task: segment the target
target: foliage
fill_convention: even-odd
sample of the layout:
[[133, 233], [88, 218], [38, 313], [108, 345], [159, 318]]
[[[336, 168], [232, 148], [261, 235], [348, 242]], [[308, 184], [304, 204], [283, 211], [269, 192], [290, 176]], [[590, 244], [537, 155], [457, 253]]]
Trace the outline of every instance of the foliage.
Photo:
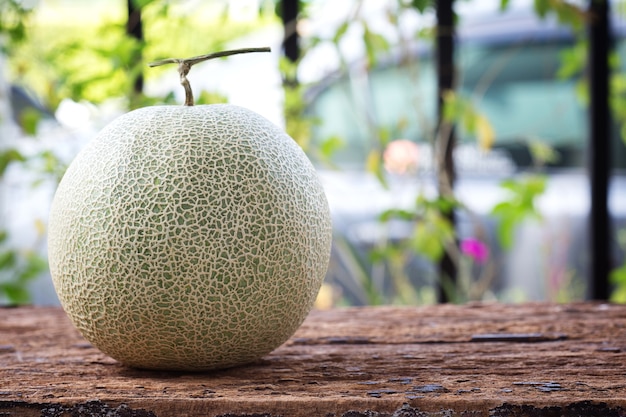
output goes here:
[[[369, 261], [373, 263], [371, 269], [358, 252], [345, 241], [335, 249], [344, 250], [343, 258], [352, 256], [358, 260], [352, 263], [358, 265], [358, 275], [370, 303], [389, 302], [412, 303], [434, 299], [425, 295], [423, 288], [416, 288], [407, 273], [407, 267], [416, 254], [434, 264], [440, 261], [445, 253], [452, 254], [457, 264], [464, 260], [464, 255], [459, 252], [457, 233], [449, 216], [453, 210], [466, 209], [453, 195], [440, 195], [432, 197], [421, 194], [416, 197], [414, 205], [407, 209], [392, 209], [381, 213], [380, 220], [384, 226], [399, 221], [412, 227], [412, 231], [408, 237], [397, 240], [381, 239], [378, 246], [371, 252]], [[361, 14], [359, 4], [350, 16], [326, 39], [316, 38], [310, 40], [310, 48], [323, 43], [329, 44], [336, 50], [340, 66], [344, 72], [350, 73], [350, 66], [344, 50], [343, 40], [350, 31], [360, 31], [365, 68], [373, 68], [378, 64], [380, 57], [391, 51], [391, 45], [387, 37], [375, 30]], [[444, 97], [445, 109], [445, 122], [459, 124], [468, 134], [476, 137], [482, 150], [489, 151], [495, 139], [495, 132], [486, 117], [480, 113], [470, 97], [465, 97], [453, 91], [448, 91]], [[377, 178], [384, 187], [388, 186], [388, 174], [385, 169], [384, 151], [390, 143], [392, 137], [387, 127], [378, 125], [373, 118], [364, 116], [369, 138], [370, 149], [365, 162], [366, 169]], [[422, 13], [434, 5], [428, 1], [389, 2], [387, 14], [389, 25], [395, 28], [401, 45], [410, 45], [412, 36], [429, 39], [432, 31], [420, 30], [406, 38], [400, 33], [399, 24], [403, 14]], [[395, 290], [396, 297], [387, 298], [382, 284], [377, 284], [381, 271], [391, 276], [391, 285]], [[448, 285], [448, 290], [458, 301], [467, 298]], [[341, 138], [328, 138], [336, 143], [341, 143]], [[434, 135], [434, 131], [429, 131], [425, 136]], [[469, 288], [464, 288], [465, 293], [470, 293]], [[435, 137], [430, 137], [432, 143]]]
[[19, 80], [43, 100], [48, 108], [55, 110], [63, 98], [70, 98], [78, 102], [85, 101], [97, 104], [115, 98], [128, 98], [131, 109], [161, 102], [172, 102], [173, 94], [162, 97], [148, 97], [134, 93], [133, 84], [140, 74], [149, 80], [163, 75], [163, 69], [144, 70], [148, 61], [171, 56], [192, 56], [222, 49], [225, 43], [248, 32], [251, 28], [250, 24], [229, 22], [225, 15], [220, 15], [209, 22], [202, 21], [187, 12], [174, 11], [169, 1], [138, 1], [142, 6], [142, 18], [145, 39], [140, 41], [126, 34], [124, 17], [116, 19], [111, 17], [97, 25], [77, 19], [29, 25], [29, 40], [11, 51], [10, 64], [13, 79]]
[[[161, 97], [150, 97], [136, 93], [133, 87], [134, 80], [141, 75], [148, 79], [161, 76], [163, 70], [155, 69], [144, 73], [145, 61], [173, 55], [186, 56], [203, 54], [211, 50], [219, 50], [227, 42], [249, 31], [252, 25], [246, 23], [232, 23], [223, 12], [209, 22], [176, 9], [169, 0], [133, 0], [135, 5], [142, 8], [142, 22], [144, 26], [144, 41], [140, 41], [126, 34], [124, 9], [95, 24], [93, 20], [72, 16], [61, 21], [36, 19], [41, 3], [33, 9], [24, 8], [21, 2], [13, 0], [0, 0], [0, 52], [7, 53], [11, 82], [21, 86], [42, 100], [44, 109], [53, 114], [61, 101], [68, 98], [78, 102], [102, 103], [108, 100], [126, 98], [128, 109], [159, 103], [171, 103], [175, 100], [173, 92]], [[34, 250], [17, 249], [5, 230], [0, 228], [0, 303], [21, 304], [30, 302], [28, 284], [46, 269], [46, 261]], [[38, 176], [33, 187], [51, 178], [59, 181], [66, 166], [55, 153], [49, 150], [27, 155], [0, 142], [0, 182], [9, 166], [16, 164]], [[23, 134], [36, 136], [42, 115], [41, 109], [27, 108], [17, 116]], [[196, 102], [200, 104], [226, 101], [222, 95], [205, 91], [197, 92]], [[42, 236], [46, 228], [37, 221], [36, 226]]]
[[444, 104], [443, 116], [445, 121], [451, 123], [460, 125], [468, 134], [476, 137], [480, 149], [484, 151], [489, 151], [492, 147], [496, 139], [494, 130], [488, 119], [479, 111], [470, 98], [461, 96], [453, 91], [446, 91], [443, 96]]
[[423, 195], [419, 195], [416, 200], [414, 210], [392, 209], [384, 211], [379, 218], [383, 222], [387, 222], [392, 219], [397, 219], [414, 224], [414, 231], [409, 239], [400, 245], [406, 245], [414, 251], [424, 256], [431, 261], [436, 262], [441, 259], [447, 247], [454, 244], [455, 234], [453, 226], [448, 216], [452, 211], [460, 206], [460, 202], [441, 196], [429, 198]]
[[510, 198], [495, 205], [492, 210], [492, 214], [499, 219], [498, 230], [498, 238], [501, 245], [506, 249], [510, 249], [514, 241], [514, 233], [518, 225], [528, 218], [540, 219], [541, 216], [535, 205], [535, 201], [540, 195], [544, 193], [546, 186], [546, 176], [533, 175], [519, 180], [509, 179], [503, 181], [501, 186], [509, 192]]
[[[8, 243], [9, 239], [8, 233], [4, 228], [5, 224], [0, 224], [0, 304], [21, 304], [30, 301], [30, 296], [26, 285], [46, 268], [46, 262], [34, 252], [23, 253]], [[32, 10], [23, 6], [21, 2], [10, 0], [0, 0], [0, 54], [3, 54], [27, 39], [27, 22]], [[18, 163], [24, 163], [27, 159], [19, 150], [0, 143], [0, 182], [10, 165]], [[30, 113], [24, 115], [23, 124], [27, 129], [32, 129], [38, 120], [38, 115]], [[0, 115], [0, 124], [8, 122], [2, 117], [5, 115]]]
[[[619, 303], [626, 303], [626, 260], [625, 258], [622, 265], [616, 268], [611, 272], [610, 279], [611, 283], [615, 285], [615, 289], [611, 296], [611, 301]], [[623, 229], [618, 232], [618, 239], [619, 245], [626, 254], [626, 230]]]
[[283, 81], [283, 87], [285, 100], [284, 105], [284, 117], [286, 125], [286, 130], [295, 141], [308, 153], [316, 152], [309, 143], [311, 129], [315, 121], [310, 118], [302, 117], [305, 111], [307, 102], [304, 99], [305, 86], [297, 82], [297, 69], [300, 62], [291, 62], [287, 57], [281, 57], [279, 64], [279, 68]]
[[[28, 16], [31, 12], [31, 9], [25, 7], [20, 1], [14, 0], [0, 0], [0, 53], [6, 53], [9, 47], [18, 43], [26, 38], [26, 29]], [[2, 42], [4, 37], [9, 38]]]
[[4, 231], [0, 231], [0, 304], [24, 304], [30, 302], [30, 294], [28, 290], [28, 284], [47, 269], [47, 263], [45, 259], [33, 251], [19, 251], [10, 246], [7, 241], [9, 235]]
[[[24, 8], [16, 0], [0, 0], [0, 38], [3, 34], [13, 41], [10, 51], [10, 67], [13, 78], [34, 91], [49, 109], [54, 110], [64, 98], [100, 103], [112, 98], [127, 98], [129, 108], [174, 101], [173, 92], [158, 98], [133, 93], [132, 81], [141, 74], [148, 80], [162, 75], [163, 68], [144, 71], [146, 61], [171, 56], [192, 56], [223, 48], [223, 44], [247, 32], [251, 25], [227, 21], [224, 13], [209, 22], [197, 18], [189, 13], [174, 10], [173, 2], [162, 0], [132, 0], [142, 11], [145, 39], [141, 42], [126, 35], [123, 13], [95, 25], [76, 19], [59, 24], [29, 21], [32, 11]], [[491, 257], [483, 264], [463, 250], [464, 245], [446, 214], [451, 210], [462, 211], [473, 219], [472, 213], [454, 196], [431, 196], [424, 193], [416, 196], [413, 207], [386, 211], [379, 217], [383, 227], [397, 221], [411, 223], [413, 232], [408, 238], [397, 241], [384, 238], [368, 257], [360, 253], [346, 241], [337, 242], [337, 249], [348, 262], [369, 303], [401, 302], [414, 303], [432, 298], [421, 288], [416, 288], [406, 273], [406, 265], [415, 254], [436, 263], [447, 251], [458, 265], [461, 276], [456, 290], [448, 287], [453, 299], [460, 301], [485, 297], [494, 267]], [[436, 3], [431, 0], [393, 0], [386, 3], [387, 29], [371, 25], [362, 13], [363, 0], [357, 0], [351, 14], [327, 38], [314, 37], [303, 40], [303, 57], [313, 48], [325, 44], [333, 47], [342, 70], [348, 74], [351, 70], [346, 43], [349, 33], [359, 33], [364, 58], [363, 69], [372, 69], [397, 45], [401, 50], [416, 39], [430, 39], [433, 32], [427, 28], [409, 34], [401, 33], [402, 20], [431, 11]], [[557, 152], [544, 142], [533, 140], [527, 143], [537, 169], [529, 175], [505, 180], [501, 185], [507, 197], [494, 207], [492, 213], [497, 221], [497, 239], [503, 248], [511, 248], [518, 225], [530, 219], [542, 219], [535, 203], [546, 188], [546, 178], [541, 172], [544, 165], [558, 160]], [[326, 137], [321, 144], [311, 144], [311, 131], [320, 121], [307, 115], [306, 86], [297, 82], [297, 73], [301, 60], [293, 63], [283, 58], [279, 65], [284, 81], [286, 130], [315, 160], [330, 164], [331, 155], [345, 144], [341, 137]], [[577, 90], [582, 101], [586, 101], [586, 85], [583, 75], [587, 57], [587, 46], [583, 31], [586, 15], [581, 8], [566, 0], [534, 0], [535, 12], [542, 17], [553, 15], [580, 34], [580, 41], [563, 54], [559, 76], [578, 80]], [[455, 90], [444, 93], [444, 120], [475, 138], [480, 149], [488, 152], [496, 143], [496, 132], [487, 117], [479, 111], [479, 99]], [[370, 151], [364, 164], [383, 186], [388, 185], [388, 174], [385, 169], [384, 152], [392, 137], [388, 127], [380, 125], [366, 114], [363, 120], [369, 134]], [[626, 144], [626, 73], [614, 72], [611, 80], [612, 92], [611, 101], [614, 117], [621, 127], [621, 135]], [[63, 169], [53, 152], [38, 155], [45, 172], [60, 179]], [[398, 298], [386, 298], [371, 261], [375, 270], [388, 269]], [[626, 271], [624, 265], [613, 272], [612, 281], [616, 286], [616, 300], [626, 294]], [[9, 164], [24, 162], [24, 155], [9, 149], [0, 154], [0, 174]], [[36, 134], [39, 115], [24, 113], [21, 124], [26, 133]], [[225, 98], [209, 92], [200, 92], [197, 103], [220, 102]], [[486, 245], [490, 243], [480, 224], [474, 224], [475, 239]], [[299, 1], [302, 16], [307, 16], [310, 1]], [[435, 129], [429, 129], [427, 135], [434, 144]], [[509, 7], [509, 0], [500, 0], [501, 10]], [[389, 30], [395, 31], [395, 41], [389, 41]], [[621, 57], [612, 57], [612, 65], [617, 66]]]
[[611, 301], [618, 303], [626, 303], [626, 263], [623, 263], [622, 265], [616, 268], [611, 272], [610, 279], [611, 283], [617, 286], [611, 295]]
[[[570, 25], [579, 35], [578, 40], [571, 48], [563, 53], [559, 72], [559, 76], [564, 79], [578, 76], [585, 71], [588, 54], [589, 44], [582, 31], [587, 17], [582, 11], [563, 1], [551, 2], [547, 0], [535, 0], [535, 6], [540, 15], [545, 15], [551, 7], [558, 17], [560, 21]], [[622, 142], [626, 145], [626, 73], [623, 58], [614, 50], [609, 59], [609, 64], [611, 69], [609, 102], [614, 123], [618, 126]], [[626, 303], [626, 258], [623, 264], [615, 268], [610, 275], [610, 281], [615, 286], [611, 297], [613, 301]], [[587, 105], [589, 104], [588, 89], [588, 80], [584, 77], [578, 77], [577, 90], [579, 99]], [[615, 2], [617, 13], [621, 13], [626, 18], [625, 2]], [[626, 254], [626, 245], [620, 244], [621, 251]], [[623, 234], [623, 230], [617, 232]]]
[[[0, 304], [25, 304], [31, 301], [28, 285], [32, 280], [36, 278], [47, 269], [47, 261], [33, 249], [26, 250], [16, 248], [10, 243], [9, 234], [4, 228], [5, 224], [0, 224]], [[8, 148], [0, 152], [0, 182], [4, 177], [6, 170], [13, 164], [20, 164], [24, 166], [29, 163], [39, 163], [42, 174], [46, 176], [52, 174], [60, 178], [59, 169], [63, 169], [51, 152], [44, 152], [29, 158], [13, 148]], [[41, 239], [45, 232], [45, 227], [41, 221], [35, 221], [35, 226]]]
[[[444, 252], [448, 252], [456, 263], [461, 275], [456, 292], [453, 298], [459, 301], [480, 298], [488, 294], [488, 285], [494, 274], [494, 260], [487, 257], [484, 263], [464, 250], [464, 242], [460, 242], [456, 231], [445, 214], [450, 207], [468, 213], [470, 218], [476, 218], [453, 195], [429, 197], [421, 194], [412, 208], [388, 210], [379, 217], [383, 225], [399, 221], [413, 225], [413, 232], [405, 239], [391, 241], [384, 237], [370, 255], [371, 267], [357, 250], [344, 241], [338, 248], [346, 258], [352, 256], [358, 259], [353, 264], [358, 266], [358, 278], [369, 295], [370, 302], [378, 303], [385, 299], [382, 292], [374, 294], [375, 290], [382, 291], [377, 282], [377, 264], [389, 269], [393, 284], [405, 294], [413, 292], [401, 283], [409, 283], [405, 268], [412, 253], [434, 262], [440, 260]], [[517, 227], [529, 220], [542, 221], [536, 202], [546, 190], [547, 177], [543, 172], [544, 165], [558, 162], [559, 154], [554, 148], [539, 139], [533, 139], [526, 142], [536, 169], [523, 176], [509, 178], [501, 183], [505, 198], [494, 206], [491, 213], [497, 224], [497, 241], [503, 249], [512, 248]], [[360, 33], [364, 58], [363, 69], [373, 68], [391, 48], [388, 36], [391, 29], [379, 32], [380, 26], [374, 27], [360, 14], [364, 1], [357, 1], [351, 15], [336, 27], [335, 31], [324, 38], [308, 38], [305, 47], [314, 48], [322, 44], [334, 46], [341, 70], [348, 74], [353, 68], [348, 61], [344, 41], [349, 33]], [[553, 15], [562, 23], [570, 26], [581, 40], [563, 54], [559, 74], [563, 78], [576, 78], [578, 97], [585, 103], [586, 87], [584, 72], [587, 56], [587, 47], [584, 29], [588, 13], [576, 4], [563, 0], [534, 0], [533, 4], [537, 15], [543, 18]], [[489, 120], [479, 110], [479, 98], [455, 90], [444, 93], [444, 120], [476, 139], [479, 148], [487, 152], [495, 143], [497, 135]], [[389, 26], [396, 30], [394, 46], [399, 45], [401, 49], [416, 38], [431, 35], [431, 31], [423, 29], [404, 38], [399, 29], [404, 13], [421, 14], [432, 9], [435, 3], [430, 0], [399, 0], [386, 3]], [[388, 176], [384, 164], [384, 150], [391, 140], [388, 130], [366, 115], [362, 119], [369, 133], [370, 151], [365, 160], [366, 169], [377, 177], [383, 186], [387, 185]], [[312, 125], [317, 121], [307, 120], [303, 112], [303, 99], [300, 89], [286, 92], [286, 119], [296, 119], [287, 128], [301, 143], [309, 144]], [[626, 141], [626, 85], [624, 72], [615, 72], [611, 80], [613, 93], [611, 100], [615, 118], [622, 127], [622, 135]], [[489, 245], [481, 224], [475, 224], [474, 242]], [[509, 0], [500, 0], [500, 6], [504, 11], [509, 5]], [[342, 144], [343, 138], [333, 137], [331, 144]], [[297, 62], [288, 71], [296, 73]], [[328, 146], [329, 154], [337, 149], [332, 146]], [[397, 302], [409, 302], [410, 296]], [[479, 278], [471, 279], [470, 275], [477, 274]], [[614, 65], [619, 57], [612, 57]], [[431, 130], [431, 144], [435, 135]]]

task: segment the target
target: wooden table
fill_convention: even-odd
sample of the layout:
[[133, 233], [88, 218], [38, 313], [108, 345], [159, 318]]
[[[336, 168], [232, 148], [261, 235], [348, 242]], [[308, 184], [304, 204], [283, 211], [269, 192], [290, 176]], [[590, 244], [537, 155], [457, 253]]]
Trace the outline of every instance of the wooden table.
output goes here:
[[60, 308], [0, 308], [0, 416], [106, 416], [110, 417], [179, 416], [327, 416], [360, 417], [463, 416], [467, 417], [560, 416], [610, 417], [626, 415], [626, 306], [591, 303], [559, 305], [547, 304], [503, 305], [499, 304], [445, 305], [411, 308], [375, 307], [314, 311], [293, 338], [273, 353], [251, 365], [218, 372], [194, 374], [143, 371], [126, 368], [92, 347], [75, 331]]

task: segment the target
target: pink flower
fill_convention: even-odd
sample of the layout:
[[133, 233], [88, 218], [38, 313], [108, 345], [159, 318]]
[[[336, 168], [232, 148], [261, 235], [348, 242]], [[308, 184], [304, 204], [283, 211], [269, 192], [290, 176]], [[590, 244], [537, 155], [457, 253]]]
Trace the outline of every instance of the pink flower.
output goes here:
[[411, 141], [404, 139], [397, 139], [388, 144], [383, 154], [384, 167], [391, 173], [400, 175], [414, 172], [418, 169], [419, 153], [419, 149], [417, 144]]
[[486, 262], [489, 257], [489, 249], [487, 245], [481, 241], [477, 239], [473, 238], [467, 238], [462, 241], [460, 245], [461, 252], [465, 255], [471, 258], [476, 262], [482, 264]]

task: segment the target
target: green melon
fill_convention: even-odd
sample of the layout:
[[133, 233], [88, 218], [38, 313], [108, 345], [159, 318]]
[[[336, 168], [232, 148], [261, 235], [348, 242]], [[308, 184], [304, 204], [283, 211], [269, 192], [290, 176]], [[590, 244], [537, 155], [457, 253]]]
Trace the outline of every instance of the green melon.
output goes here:
[[198, 371], [240, 365], [264, 356], [282, 344], [295, 332], [310, 311], [327, 270], [331, 243], [331, 222], [327, 201], [313, 166], [296, 143], [280, 129], [253, 111], [231, 105], [207, 105], [203, 106], [155, 106], [132, 111], [111, 122], [71, 163], [55, 194], [50, 213], [48, 245], [51, 275], [62, 306], [83, 336], [103, 352], [129, 366], [150, 369]]

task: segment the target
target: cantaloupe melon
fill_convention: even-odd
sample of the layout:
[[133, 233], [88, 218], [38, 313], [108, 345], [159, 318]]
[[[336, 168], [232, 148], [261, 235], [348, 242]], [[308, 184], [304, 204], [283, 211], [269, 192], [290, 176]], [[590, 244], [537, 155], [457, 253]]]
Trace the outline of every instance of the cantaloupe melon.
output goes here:
[[63, 307], [79, 331], [97, 348], [128, 366], [152, 369], [197, 371], [234, 366], [252, 361], [277, 348], [293, 334], [311, 309], [328, 267], [332, 234], [329, 207], [315, 170], [299, 146], [283, 131], [258, 114], [234, 105], [206, 105], [202, 106], [155, 106], [132, 111], [113, 121], [74, 159], [59, 185], [50, 212], [48, 245], [51, 276]]

